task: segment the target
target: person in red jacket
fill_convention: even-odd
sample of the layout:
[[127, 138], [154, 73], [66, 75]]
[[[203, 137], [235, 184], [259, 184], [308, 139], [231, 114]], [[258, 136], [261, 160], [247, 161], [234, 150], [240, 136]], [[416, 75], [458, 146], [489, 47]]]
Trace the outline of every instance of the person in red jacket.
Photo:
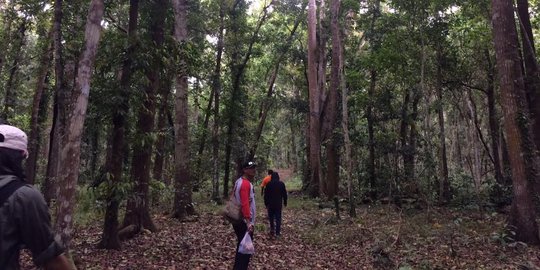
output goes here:
[[253, 240], [254, 227], [256, 212], [254, 189], [251, 181], [253, 181], [255, 174], [255, 170], [257, 166], [255, 162], [250, 161], [243, 164], [242, 168], [243, 174], [240, 178], [236, 180], [234, 187], [234, 196], [241, 207], [241, 211], [243, 218], [243, 222], [231, 224], [237, 237], [237, 244], [234, 267], [232, 268], [235, 270], [247, 269], [252, 255], [239, 253], [238, 250], [240, 243], [247, 231]]

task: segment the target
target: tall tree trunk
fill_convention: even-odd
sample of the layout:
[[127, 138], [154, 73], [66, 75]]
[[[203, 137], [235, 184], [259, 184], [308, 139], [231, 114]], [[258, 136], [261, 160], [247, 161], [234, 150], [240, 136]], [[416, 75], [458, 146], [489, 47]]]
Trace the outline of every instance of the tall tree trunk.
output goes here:
[[[101, 155], [100, 148], [100, 141], [102, 133], [102, 130], [98, 128], [95, 128], [87, 133], [88, 142], [88, 146], [89, 150], [85, 158], [83, 155], [83, 159], [87, 158], [90, 167], [86, 169], [90, 172], [89, 178], [95, 181], [100, 173], [98, 167], [99, 159]], [[92, 124], [97, 126], [98, 125], [95, 120]]]
[[[310, 127], [309, 123], [310, 119], [310, 115], [308, 114], [307, 113], [305, 121], [309, 124], [307, 125], [303, 125], [305, 126], [303, 130], [305, 141], [304, 143], [305, 147], [305, 154], [306, 158], [302, 158], [302, 173], [303, 171], [302, 180], [302, 190], [306, 191], [310, 193], [312, 192], [311, 187], [311, 174], [312, 176], [310, 164], [311, 153], [310, 146], [311, 148], [310, 139]], [[318, 193], [318, 188], [317, 191]]]
[[475, 100], [472, 94], [470, 89], [467, 89], [467, 107], [469, 110], [469, 115], [474, 125], [478, 139], [479, 139], [487, 153], [490, 160], [493, 162], [493, 158], [490, 151], [488, 144], [484, 138], [482, 130], [481, 124], [478, 118], [477, 107]]
[[343, 117], [342, 122], [344, 141], [344, 145], [345, 151], [344, 155], [345, 171], [345, 177], [347, 181], [347, 195], [349, 202], [349, 217], [356, 217], [356, 209], [355, 211], [356, 204], [354, 196], [354, 186], [352, 180], [352, 172], [353, 168], [352, 155], [352, 145], [351, 140], [349, 134], [348, 125], [348, 93], [346, 85], [342, 79], [342, 113]]
[[456, 150], [455, 148], [456, 154], [456, 159], [455, 161], [459, 167], [459, 168], [463, 168], [464, 167], [463, 162], [463, 149], [462, 151], [463, 145], [463, 140], [462, 138], [464, 133], [462, 130], [462, 122], [460, 117], [456, 117], [455, 123], [456, 127], [455, 129], [456, 133], [455, 132], [456, 142]]
[[341, 123], [343, 132], [344, 148], [343, 160], [345, 171], [345, 178], [347, 182], [347, 195], [349, 203], [349, 216], [354, 218], [356, 215], [356, 202], [354, 196], [354, 188], [352, 176], [353, 169], [352, 150], [352, 143], [350, 138], [349, 131], [348, 91], [345, 79], [344, 68], [344, 49], [341, 43], [339, 58], [340, 84], [341, 91], [342, 119]]
[[339, 189], [339, 162], [340, 158], [339, 151], [337, 144], [338, 138], [330, 138], [326, 146], [327, 169], [326, 176], [326, 184], [325, 195], [329, 200], [333, 200], [337, 194]]
[[487, 95], [488, 115], [488, 119], [490, 131], [491, 139], [491, 149], [493, 160], [495, 175], [495, 179], [499, 190], [496, 195], [499, 198], [501, 194], [500, 186], [504, 185], [504, 181], [501, 166], [501, 160], [499, 152], [500, 143], [499, 140], [500, 133], [499, 124], [495, 103], [496, 102], [494, 82], [494, 66], [491, 60], [490, 54], [488, 49], [486, 49], [485, 52], [486, 61], [488, 62], [487, 71], [486, 69], [487, 77], [487, 83], [488, 85], [486, 91]]
[[220, 1], [220, 8], [219, 12], [220, 20], [219, 31], [218, 35], [216, 61], [212, 81], [214, 105], [213, 110], [214, 120], [213, 118], [212, 137], [212, 160], [213, 164], [212, 193], [212, 199], [217, 202], [221, 202], [219, 194], [219, 160], [220, 162], [219, 153], [219, 137], [220, 117], [219, 113], [220, 97], [222, 89], [221, 76], [221, 67], [222, 55], [224, 47], [224, 23], [225, 13], [223, 1]]
[[[409, 194], [418, 194], [418, 188], [415, 177], [415, 166], [416, 144], [416, 139], [417, 135], [416, 124], [418, 105], [420, 99], [420, 95], [416, 89], [408, 89], [404, 97], [401, 120], [400, 134], [401, 148], [403, 161], [404, 177], [404, 181], [402, 184], [402, 188]], [[408, 108], [410, 104], [411, 108], [411, 112], [409, 114]], [[412, 103], [411, 100], [411, 95], [412, 97]]]
[[424, 34], [420, 26], [420, 37], [421, 47], [420, 54], [421, 59], [420, 72], [420, 81], [418, 87], [414, 86], [411, 93], [412, 100], [410, 113], [407, 117], [408, 120], [406, 129], [409, 129], [409, 136], [404, 158], [404, 168], [406, 177], [408, 180], [406, 191], [409, 194], [418, 194], [419, 190], [418, 183], [415, 173], [416, 165], [416, 149], [418, 132], [416, 126], [416, 122], [418, 115], [418, 104], [423, 93], [425, 93], [425, 78], [427, 57]]
[[[228, 197], [229, 190], [230, 170], [230, 165], [232, 148], [231, 144], [229, 140], [227, 140], [227, 142], [225, 146], [225, 161], [224, 166], [225, 166], [224, 170], [223, 189], [223, 194], [222, 194], [224, 199]], [[232, 130], [230, 126], [230, 125], [229, 125], [227, 129], [227, 138], [230, 138], [232, 141]], [[228, 122], [230, 124], [231, 122], [230, 118]]]
[[13, 56], [13, 62], [9, 70], [9, 74], [7, 82], [6, 80], [5, 91], [4, 108], [1, 116], [4, 120], [9, 121], [14, 114], [16, 101], [17, 91], [16, 92], [17, 85], [16, 81], [20, 63], [22, 59], [24, 51], [23, 48], [25, 44], [26, 36], [27, 24], [29, 23], [25, 17], [19, 27], [17, 31], [16, 38], [16, 42], [14, 42], [10, 52]]
[[477, 145], [479, 140], [481, 142], [488, 155], [489, 159], [493, 162], [493, 158], [489, 150], [489, 147], [484, 138], [480, 122], [478, 118], [477, 109], [476, 103], [470, 89], [467, 89], [468, 99], [466, 100], [469, 111], [469, 115], [471, 120], [474, 125], [476, 132], [476, 136], [472, 133], [473, 129], [472, 128], [468, 129], [470, 136], [468, 141], [472, 145], [466, 149], [470, 149], [469, 153], [473, 156], [470, 157], [470, 166], [471, 174], [473, 178], [475, 186], [475, 191], [478, 196], [480, 192], [480, 188], [482, 181], [482, 166], [481, 147]]
[[400, 136], [401, 151], [403, 162], [403, 167], [404, 171], [403, 173], [404, 177], [401, 186], [406, 186], [408, 182], [412, 181], [411, 177], [412, 177], [410, 170], [411, 170], [409, 163], [409, 158], [411, 150], [407, 140], [408, 136], [408, 128], [410, 119], [408, 109], [410, 102], [411, 90], [407, 88], [405, 93], [404, 93], [402, 109], [401, 113]]
[[410, 191], [414, 194], [418, 194], [419, 190], [418, 183], [416, 180], [416, 163], [417, 143], [418, 131], [416, 126], [416, 122], [418, 118], [418, 104], [421, 98], [421, 92], [413, 88], [412, 97], [412, 109], [409, 120], [410, 120], [409, 125], [409, 141], [408, 143], [410, 152], [409, 150], [407, 157], [407, 166], [408, 174], [412, 182]]
[[[233, 139], [233, 125], [236, 126], [236, 115], [233, 108], [237, 107], [238, 91], [240, 91], [237, 86], [237, 80], [239, 69], [237, 62], [240, 57], [239, 49], [233, 45], [231, 49], [231, 57], [230, 70], [232, 83], [231, 96], [227, 109], [226, 117], [228, 118], [227, 125], [227, 129], [225, 147], [225, 157], [223, 181], [223, 198], [227, 198], [229, 195], [229, 184], [231, 155]], [[244, 9], [245, 2], [241, 0], [235, 2], [235, 4], [230, 8], [228, 13], [230, 20], [230, 27], [226, 30], [236, 41], [239, 30], [238, 21], [240, 7]]]
[[172, 80], [169, 78], [161, 85], [159, 103], [157, 128], [156, 129], [158, 133], [157, 135], [156, 148], [154, 159], [153, 170], [153, 177], [155, 180], [164, 182], [163, 177], [164, 162], [166, 154], [168, 154], [166, 147], [167, 129], [168, 131], [167, 122], [167, 114], [169, 103], [170, 90], [172, 89]]
[[368, 89], [368, 104], [366, 110], [366, 115], [368, 127], [368, 174], [369, 196], [374, 201], [377, 197], [377, 185], [376, 181], [375, 158], [375, 150], [374, 127], [374, 120], [373, 107], [375, 97], [374, 96], [377, 78], [377, 73], [375, 69], [370, 70], [370, 85]]
[[[370, 85], [368, 89], [368, 102], [366, 110], [366, 115], [368, 127], [368, 162], [367, 166], [368, 174], [369, 196], [374, 201], [377, 197], [377, 183], [375, 163], [375, 146], [374, 131], [375, 117], [373, 111], [374, 107], [376, 84], [377, 86], [377, 71], [374, 66], [370, 68]], [[371, 44], [371, 53], [374, 54], [380, 48], [380, 39], [376, 33], [376, 22], [380, 15], [380, 0], [374, 0], [370, 6], [370, 10], [372, 14], [369, 32], [369, 40]]]
[[[320, 146], [318, 155], [320, 161], [323, 151], [322, 144], [328, 139], [328, 129], [325, 125], [323, 117], [324, 118], [329, 99], [328, 100], [327, 74], [327, 43], [329, 38], [327, 33], [329, 29], [328, 28], [329, 23], [326, 17], [326, 0], [318, 0], [318, 6], [317, 37], [317, 49], [316, 51], [318, 55], [317, 61], [317, 86], [319, 95], [318, 100], [319, 98], [319, 124], [318, 124], [320, 131], [318, 132]], [[319, 184], [319, 195], [322, 196], [327, 194], [328, 186], [327, 179], [324, 174], [329, 172], [327, 167], [327, 171], [322, 170], [324, 166], [319, 164], [320, 169]], [[327, 165], [335, 166], [332, 163]]]
[[120, 202], [117, 190], [122, 181], [122, 177], [124, 156], [126, 152], [125, 148], [126, 118], [129, 112], [129, 107], [130, 85], [132, 73], [132, 64], [137, 44], [137, 35], [138, 13], [139, 0], [130, 0], [128, 30], [126, 54], [123, 63], [120, 81], [120, 86], [117, 93], [118, 103], [114, 108], [112, 119], [113, 124], [111, 138], [111, 151], [107, 158], [106, 164], [109, 176], [107, 180], [106, 208], [105, 213], [103, 230], [101, 240], [98, 245], [99, 248], [110, 249], [120, 249], [121, 246], [118, 234], [118, 228], [119, 224], [118, 217]]
[[[239, 88], [241, 84], [240, 79], [242, 77], [242, 66], [237, 62], [240, 62], [240, 53], [239, 44], [231, 44], [230, 67], [232, 91], [227, 110], [227, 116], [228, 120], [227, 126], [225, 152], [223, 191], [223, 198], [227, 198], [229, 192], [228, 188], [230, 177], [230, 165], [232, 152], [233, 136], [233, 132], [236, 128], [238, 116], [234, 109], [238, 106], [238, 99], [241, 90]], [[231, 34], [234, 40], [239, 42], [240, 28], [240, 12], [245, 12], [245, 1], [239, 0], [229, 9], [230, 26], [227, 32]], [[241, 114], [243, 110], [239, 110]]]
[[59, 164], [61, 152], [60, 147], [62, 144], [61, 139], [63, 136], [66, 124], [66, 112], [68, 109], [66, 84], [64, 78], [65, 76], [62, 37], [63, 3], [63, 0], [56, 0], [54, 4], [53, 39], [54, 55], [54, 71], [55, 83], [54, 87], [55, 91], [54, 98], [52, 127], [50, 133], [49, 146], [46, 175], [43, 187], [44, 196], [47, 203], [48, 203], [57, 196], [57, 188]]
[[[202, 170], [201, 166], [203, 158], [203, 155], [206, 144], [208, 132], [208, 126], [210, 121], [210, 117], [212, 113], [212, 107], [214, 99], [215, 93], [214, 95], [215, 88], [212, 88], [209, 96], [207, 108], [204, 111], [204, 119], [202, 127], [202, 133], [200, 136], [200, 140], [198, 149], [197, 154], [195, 169], [196, 175], [202, 175]], [[197, 179], [195, 184], [194, 182], [194, 189], [196, 190], [200, 187]]]
[[61, 162], [62, 166], [59, 181], [58, 206], [56, 214], [56, 231], [60, 234], [63, 244], [69, 247], [72, 231], [73, 213], [80, 161], [80, 148], [81, 140], [88, 102], [88, 98], [90, 89], [90, 81], [101, 32], [101, 22], [104, 11], [104, 7], [103, 0], [92, 0], [90, 4], [87, 20], [85, 34], [85, 46], [79, 61], [76, 82], [76, 88], [75, 103], [73, 109], [69, 115], [65, 142], [62, 148]]
[[[157, 229], [151, 218], [149, 206], [149, 192], [151, 160], [154, 140], [148, 139], [155, 130], [156, 96], [161, 86], [162, 82], [160, 74], [160, 70], [163, 68], [161, 64], [159, 64], [146, 71], [149, 84], [145, 88], [145, 97], [143, 101], [143, 106], [139, 109], [136, 127], [136, 133], [141, 135], [135, 143], [131, 168], [131, 180], [135, 185], [134, 194], [128, 200], [126, 207], [126, 212], [123, 223], [122, 229], [119, 233], [120, 239], [130, 238], [134, 236], [144, 229], [147, 229], [153, 232], [158, 230]], [[158, 60], [162, 57], [160, 53], [163, 46], [164, 38], [164, 27], [167, 8], [169, 7], [167, 0], [159, 0], [152, 3], [150, 13], [149, 30], [152, 40], [156, 46], [156, 50], [152, 55], [153, 59], [155, 63], [162, 63]]]
[[[189, 167], [188, 112], [188, 84], [187, 80], [188, 74], [188, 65], [185, 59], [187, 58], [182, 56], [179, 71], [176, 78], [175, 113], [176, 117], [175, 130], [175, 195], [173, 212], [172, 216], [179, 219], [184, 219], [189, 215], [193, 215], [195, 212], [192, 201], [191, 178]], [[188, 34], [187, 23], [188, 19], [187, 14], [188, 11], [187, 0], [174, 0], [173, 3], [175, 18], [175, 24], [174, 37], [182, 49], [182, 53], [185, 54], [188, 38]]]
[[39, 153], [42, 127], [40, 125], [40, 109], [42, 108], [42, 104], [47, 78], [49, 74], [52, 57], [52, 28], [44, 38], [43, 49], [39, 66], [36, 79], [36, 85], [32, 105], [30, 124], [31, 127], [28, 139], [28, 157], [26, 161], [26, 181], [34, 185], [37, 165], [37, 158]]
[[156, 128], [157, 134], [156, 147], [154, 158], [154, 162], [152, 172], [152, 176], [154, 180], [159, 181], [164, 183], [163, 176], [164, 163], [166, 151], [165, 143], [166, 141], [166, 112], [164, 107], [167, 106], [168, 101], [160, 97], [159, 102], [159, 106], [157, 114], [157, 124]]
[[408, 184], [407, 193], [412, 194], [418, 194], [419, 191], [418, 182], [415, 175], [416, 163], [416, 152], [417, 136], [418, 132], [416, 126], [416, 122], [418, 115], [418, 104], [423, 93], [425, 93], [425, 77], [427, 57], [424, 34], [420, 26], [421, 56], [420, 75], [420, 80], [418, 88], [414, 87], [411, 93], [412, 97], [411, 112], [408, 116], [408, 123], [407, 123], [409, 131], [408, 146], [406, 153], [405, 151], [404, 164], [405, 174], [408, 180]]
[[441, 204], [445, 204], [450, 201], [451, 197], [450, 190], [450, 184], [448, 174], [447, 156], [446, 149], [446, 142], [445, 125], [443, 96], [442, 89], [443, 85], [442, 84], [443, 77], [442, 70], [443, 61], [442, 54], [442, 49], [440, 43], [437, 46], [437, 83], [436, 87], [438, 104], [437, 107], [438, 114], [439, 134], [440, 151], [439, 154], [439, 201]]
[[44, 196], [44, 198], [48, 205], [50, 205], [51, 200], [56, 199], [58, 190], [57, 189], [57, 185], [58, 179], [57, 179], [59, 167], [58, 166], [60, 158], [59, 126], [58, 107], [56, 96], [53, 100], [53, 113], [52, 125], [50, 130], [49, 139], [48, 146], [49, 144], [47, 163], [46, 171], [46, 175], [44, 180], [42, 189]]
[[[194, 175], [202, 176], [204, 172], [202, 170], [201, 166], [203, 159], [203, 154], [206, 147], [207, 140], [208, 134], [208, 128], [212, 112], [214, 97], [214, 88], [211, 89], [208, 100], [208, 104], [203, 112], [204, 116], [202, 127], [198, 129], [200, 133], [199, 140], [199, 145], [198, 150], [196, 154], [196, 163], [192, 170]], [[195, 108], [200, 108], [199, 97], [200, 90], [199, 78], [196, 78], [194, 85], [194, 92], [198, 94], [193, 95], [194, 103]], [[193, 179], [193, 182], [191, 183], [193, 191], [199, 191], [201, 184], [204, 180], [202, 179]], [[199, 123], [199, 115], [200, 113], [198, 109], [193, 112], [192, 118], [195, 123]]]
[[[327, 98], [327, 94], [326, 89], [327, 81], [326, 77], [327, 71], [327, 43], [329, 38], [327, 33], [329, 29], [328, 28], [329, 23], [326, 18], [326, 14], [327, 10], [326, 5], [326, 0], [317, 1], [318, 6], [317, 11], [318, 11], [317, 24], [317, 56], [318, 56], [316, 61], [317, 65], [317, 82], [320, 96], [319, 96], [321, 111], [319, 117], [320, 117], [321, 139], [322, 141], [325, 136], [322, 123], [323, 110], [324, 110], [323, 106], [326, 104]], [[320, 187], [320, 191], [324, 194], [325, 185], [324, 180], [321, 176]]]
[[333, 200], [337, 193], [339, 182], [339, 153], [337, 143], [338, 139], [336, 134], [338, 109], [338, 102], [341, 74], [340, 66], [341, 46], [341, 28], [339, 22], [340, 0], [331, 0], [331, 23], [332, 45], [331, 73], [330, 86], [325, 104], [323, 118], [323, 132], [324, 140], [328, 142], [326, 146], [327, 164], [327, 169], [324, 192], [328, 199]]
[[536, 58], [536, 53], [534, 43], [534, 38], [530, 20], [528, 0], [517, 0], [517, 7], [521, 36], [521, 47], [523, 54], [523, 60], [525, 71], [525, 80], [524, 80], [527, 99], [531, 117], [531, 125], [534, 141], [538, 151], [540, 151], [540, 76], [538, 68], [538, 64]]
[[310, 183], [309, 192], [311, 197], [317, 197], [320, 193], [321, 166], [320, 165], [320, 91], [317, 78], [317, 66], [316, 62], [317, 56], [317, 48], [316, 29], [317, 25], [316, 20], [317, 8], [315, 0], [309, 0], [308, 13], [308, 73], [309, 103], [309, 155]]
[[291, 121], [289, 124], [290, 132], [292, 139], [290, 140], [291, 146], [291, 150], [293, 154], [293, 155], [292, 159], [290, 164], [289, 162], [290, 167], [293, 171], [297, 171], [300, 167], [301, 168], [299, 160], [300, 152], [299, 154], [299, 149], [297, 141], [297, 139], [301, 134], [298, 133], [298, 129], [295, 128], [296, 124]]
[[[478, 142], [484, 142], [482, 133], [479, 127], [478, 122], [476, 111], [476, 106], [473, 97], [468, 89], [468, 98], [464, 101], [469, 111], [468, 115], [470, 118], [467, 122], [467, 139], [465, 142], [465, 148], [467, 152], [467, 163], [473, 180], [475, 191], [478, 195], [480, 185], [482, 180], [481, 168], [480, 149]], [[475, 128], [470, 127], [471, 123]]]
[[540, 244], [534, 204], [531, 192], [531, 184], [536, 178], [536, 173], [533, 169], [533, 154], [529, 152], [534, 144], [531, 139], [527, 127], [528, 115], [526, 109], [525, 88], [522, 76], [521, 63], [518, 50], [518, 40], [513, 11], [512, 1], [492, 0], [492, 15], [493, 37], [497, 59], [497, 64], [501, 90], [501, 97], [504, 116], [504, 127], [506, 134], [513, 181], [513, 188], [514, 198], [510, 218], [510, 224], [515, 227], [516, 240], [532, 244]]

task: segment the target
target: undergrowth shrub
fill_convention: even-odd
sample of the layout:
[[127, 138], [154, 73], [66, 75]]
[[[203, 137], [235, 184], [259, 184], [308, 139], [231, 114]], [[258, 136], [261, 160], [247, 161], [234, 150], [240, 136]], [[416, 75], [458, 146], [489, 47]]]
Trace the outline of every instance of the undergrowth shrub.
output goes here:
[[483, 205], [487, 202], [489, 191], [489, 184], [485, 180], [477, 187], [475, 186], [474, 179], [468, 174], [463, 171], [459, 171], [452, 174], [449, 177], [451, 188], [451, 192], [452, 196], [451, 205], [456, 206], [479, 207]]
[[77, 201], [74, 212], [74, 224], [84, 226], [97, 222], [103, 219], [104, 214], [105, 210], [105, 202], [100, 199], [100, 195], [98, 191], [94, 188], [86, 186], [80, 186], [78, 189]]

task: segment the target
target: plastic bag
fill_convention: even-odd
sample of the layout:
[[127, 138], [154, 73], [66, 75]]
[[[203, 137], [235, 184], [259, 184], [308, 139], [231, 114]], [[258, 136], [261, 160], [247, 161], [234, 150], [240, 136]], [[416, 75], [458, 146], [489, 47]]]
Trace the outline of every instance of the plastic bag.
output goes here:
[[239, 247], [238, 252], [244, 254], [254, 254], [255, 252], [254, 244], [250, 235], [247, 231], [241, 242], [240, 243]]

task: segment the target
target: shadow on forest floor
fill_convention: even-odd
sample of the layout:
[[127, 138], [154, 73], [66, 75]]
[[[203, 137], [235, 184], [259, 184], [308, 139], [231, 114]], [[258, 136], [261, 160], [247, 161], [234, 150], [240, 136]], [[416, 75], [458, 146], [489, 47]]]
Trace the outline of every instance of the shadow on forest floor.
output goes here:
[[[319, 209], [315, 201], [293, 195], [284, 211], [282, 238], [272, 240], [267, 233], [266, 214], [259, 197], [255, 241], [256, 253], [252, 259], [249, 269], [540, 269], [540, 249], [509, 241], [503, 231], [505, 217], [499, 214], [437, 208], [405, 214], [391, 205], [361, 206], [357, 211], [357, 218], [351, 219], [347, 217], [337, 220], [331, 209]], [[160, 214], [154, 215], [154, 220], [160, 231], [156, 233], [145, 233], [123, 243], [122, 251], [110, 251], [95, 249], [101, 234], [101, 223], [96, 222], [95, 226], [77, 227], [73, 243], [73, 254], [78, 269], [230, 269], [234, 259], [235, 236], [230, 225], [217, 214], [219, 207], [208, 202], [199, 202], [199, 216], [192, 222], [181, 222]], [[26, 256], [23, 265], [28, 265]]]

